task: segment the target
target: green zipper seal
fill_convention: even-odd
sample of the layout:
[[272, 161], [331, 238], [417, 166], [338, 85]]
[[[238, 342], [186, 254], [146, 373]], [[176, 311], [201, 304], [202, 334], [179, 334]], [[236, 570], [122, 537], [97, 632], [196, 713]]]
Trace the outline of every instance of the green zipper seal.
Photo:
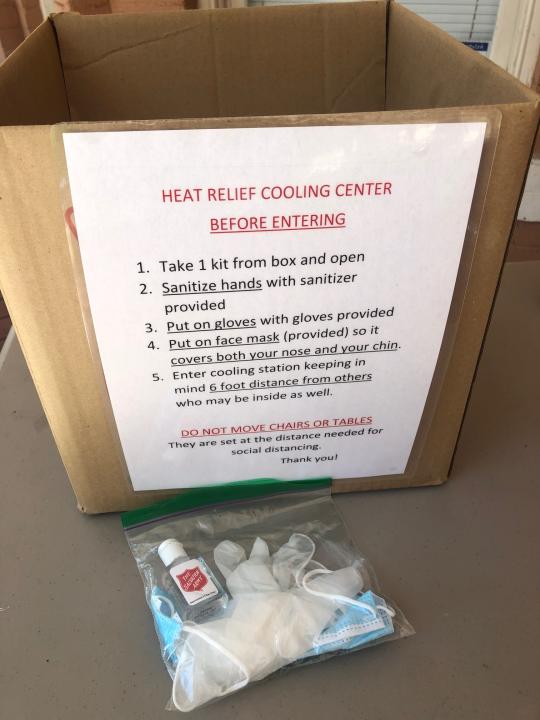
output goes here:
[[173, 514], [196, 509], [211, 505], [247, 499], [252, 499], [282, 493], [288, 493], [330, 488], [332, 478], [321, 478], [306, 480], [288, 481], [265, 478], [236, 482], [215, 486], [188, 489], [178, 495], [145, 507], [122, 513], [121, 520], [124, 529], [154, 521], [163, 517]]

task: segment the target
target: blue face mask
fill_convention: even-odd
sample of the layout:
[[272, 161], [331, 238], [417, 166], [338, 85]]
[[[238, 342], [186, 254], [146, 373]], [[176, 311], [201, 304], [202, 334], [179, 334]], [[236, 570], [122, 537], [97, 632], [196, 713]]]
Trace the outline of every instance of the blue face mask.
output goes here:
[[351, 606], [344, 608], [332, 624], [327, 627], [316, 639], [313, 648], [303, 656], [307, 658], [339, 650], [350, 650], [372, 642], [377, 639], [393, 633], [394, 630], [392, 620], [393, 611], [388, 607], [384, 600], [370, 591], [368, 591], [358, 596], [359, 600], [372, 608], [374, 612], [364, 608]]
[[182, 622], [176, 611], [174, 604], [174, 598], [165, 590], [156, 586], [152, 590], [150, 604], [156, 629], [162, 649], [163, 658], [167, 666], [174, 671], [177, 661], [175, 644], [182, 627]]

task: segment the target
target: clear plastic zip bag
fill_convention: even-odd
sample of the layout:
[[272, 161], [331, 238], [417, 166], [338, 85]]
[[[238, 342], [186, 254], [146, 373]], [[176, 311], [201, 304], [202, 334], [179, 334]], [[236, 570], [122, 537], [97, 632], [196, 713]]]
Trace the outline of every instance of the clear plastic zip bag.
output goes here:
[[144, 583], [147, 602], [151, 610], [164, 661], [174, 684], [169, 709], [190, 711], [262, 679], [279, 670], [324, 659], [415, 633], [397, 605], [382, 595], [369, 561], [355, 548], [330, 493], [330, 480], [302, 481], [263, 480], [192, 490], [147, 508], [124, 513], [121, 521]]

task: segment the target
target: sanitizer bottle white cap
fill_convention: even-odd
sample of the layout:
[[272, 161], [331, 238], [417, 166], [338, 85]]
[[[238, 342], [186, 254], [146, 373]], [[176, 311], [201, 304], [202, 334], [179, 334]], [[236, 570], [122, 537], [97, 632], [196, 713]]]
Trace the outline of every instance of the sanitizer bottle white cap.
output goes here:
[[158, 548], [158, 555], [165, 566], [168, 567], [172, 562], [181, 557], [188, 557], [186, 552], [182, 543], [173, 538], [169, 538], [161, 543]]

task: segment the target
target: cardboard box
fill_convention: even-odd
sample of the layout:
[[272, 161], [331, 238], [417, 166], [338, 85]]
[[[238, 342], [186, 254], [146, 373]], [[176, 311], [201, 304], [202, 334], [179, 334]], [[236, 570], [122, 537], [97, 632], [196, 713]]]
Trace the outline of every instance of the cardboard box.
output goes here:
[[44, 22], [0, 68], [0, 232], [2, 251], [0, 284], [53, 433], [82, 510], [90, 513], [131, 508], [161, 498], [165, 493], [134, 493], [125, 475], [85, 332], [59, 199], [58, 175], [50, 128], [56, 123], [116, 121], [121, 128], [129, 121], [153, 120], [152, 127], [179, 127], [179, 118], [187, 127], [278, 125], [275, 117], [293, 115], [298, 123], [407, 122], [444, 118], [447, 108], [498, 115], [500, 125], [474, 250], [457, 321], [455, 340], [414, 469], [404, 475], [336, 481], [335, 491], [436, 484], [447, 478], [485, 333], [538, 122], [539, 98], [502, 70], [399, 5], [382, 1], [349, 4], [205, 11], [160, 15], [55, 16]]

